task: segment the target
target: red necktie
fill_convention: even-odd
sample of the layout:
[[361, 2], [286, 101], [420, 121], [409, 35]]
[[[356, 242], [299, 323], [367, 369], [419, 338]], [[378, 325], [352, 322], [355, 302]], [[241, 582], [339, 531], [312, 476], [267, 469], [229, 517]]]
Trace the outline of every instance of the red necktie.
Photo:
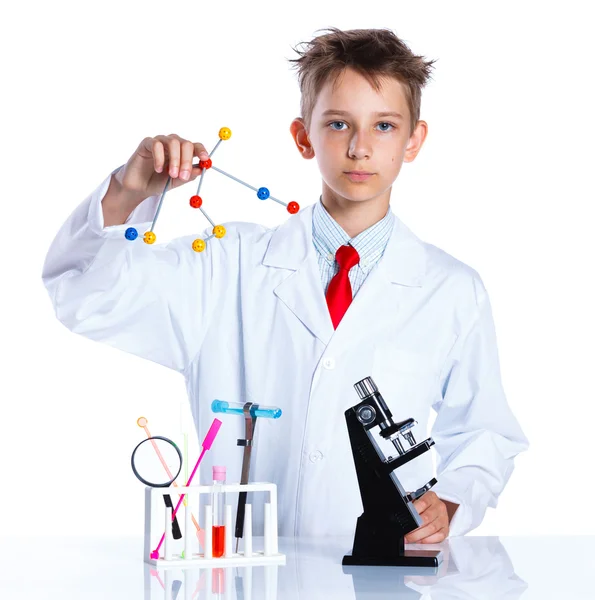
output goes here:
[[332, 322], [335, 329], [337, 328], [352, 300], [352, 290], [348, 275], [351, 268], [359, 263], [359, 255], [356, 249], [352, 246], [348, 245], [343, 245], [337, 251], [335, 257], [339, 266], [339, 271], [330, 282], [326, 294], [326, 298]]

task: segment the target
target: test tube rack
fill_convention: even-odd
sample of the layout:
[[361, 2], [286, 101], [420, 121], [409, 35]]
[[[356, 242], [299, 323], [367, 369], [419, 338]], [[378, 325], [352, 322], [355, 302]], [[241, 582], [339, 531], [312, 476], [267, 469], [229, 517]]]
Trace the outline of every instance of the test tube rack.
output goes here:
[[[145, 487], [145, 523], [143, 560], [148, 564], [163, 568], [172, 567], [186, 567], [194, 565], [204, 567], [225, 567], [229, 566], [285, 564], [286, 556], [278, 552], [277, 487], [271, 483], [206, 485], [205, 486], [178, 486], [173, 491], [171, 487], [160, 488], [152, 487]], [[247, 503], [244, 523], [243, 552], [233, 552], [232, 505], [226, 504], [225, 509], [225, 554], [220, 557], [213, 557], [212, 531], [213, 523], [212, 507], [208, 504], [204, 504], [204, 547], [202, 552], [193, 551], [198, 542], [194, 533], [191, 515], [194, 507], [200, 515], [200, 496], [209, 495], [216, 491], [231, 494], [243, 492], [260, 493], [268, 493], [268, 501], [264, 505], [264, 527], [263, 548], [259, 550], [253, 547], [252, 522], [252, 506]], [[172, 534], [172, 507], [166, 507], [160, 496], [184, 494], [187, 501], [177, 514], [183, 513], [184, 532], [182, 540], [174, 540]], [[159, 536], [165, 530], [165, 537], [162, 554], [157, 558], [150, 558], [155, 538], [153, 528], [154, 522], [161, 522]], [[179, 546], [179, 542], [183, 542], [183, 551], [175, 551], [175, 546]], [[156, 510], [161, 510], [163, 518], [158, 520]]]

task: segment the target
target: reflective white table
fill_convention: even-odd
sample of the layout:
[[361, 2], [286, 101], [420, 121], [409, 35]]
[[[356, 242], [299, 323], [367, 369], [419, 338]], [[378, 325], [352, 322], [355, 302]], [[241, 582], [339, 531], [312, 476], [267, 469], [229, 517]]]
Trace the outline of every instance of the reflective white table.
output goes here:
[[223, 599], [227, 600], [408, 599], [493, 599], [595, 599], [595, 587], [590, 580], [595, 573], [595, 560], [592, 550], [595, 540], [594, 536], [571, 536], [495, 537], [466, 536], [450, 538], [439, 544], [407, 544], [406, 548], [443, 549], [444, 560], [437, 569], [390, 567], [341, 567], [342, 556], [351, 550], [351, 538], [302, 539], [280, 538], [280, 551], [287, 555], [286, 566], [248, 567], [233, 567], [218, 569], [153, 569], [142, 561], [143, 538], [3, 538], [0, 550], [0, 600], [31, 599], [188, 600]]

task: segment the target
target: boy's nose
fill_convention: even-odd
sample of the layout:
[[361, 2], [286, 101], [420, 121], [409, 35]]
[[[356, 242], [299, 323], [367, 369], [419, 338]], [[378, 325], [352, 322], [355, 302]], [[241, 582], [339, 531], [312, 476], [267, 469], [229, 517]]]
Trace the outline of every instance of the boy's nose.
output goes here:
[[356, 134], [352, 137], [349, 149], [349, 154], [350, 158], [359, 160], [365, 158], [369, 158], [372, 153], [372, 149], [369, 136], [364, 135], [360, 134]]

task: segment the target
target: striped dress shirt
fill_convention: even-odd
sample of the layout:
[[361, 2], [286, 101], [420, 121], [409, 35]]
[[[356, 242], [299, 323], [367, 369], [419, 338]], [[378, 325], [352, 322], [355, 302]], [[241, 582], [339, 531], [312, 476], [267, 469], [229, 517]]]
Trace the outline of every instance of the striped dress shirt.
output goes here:
[[323, 287], [325, 295], [329, 284], [331, 280], [339, 270], [335, 257], [336, 252], [340, 246], [350, 244], [357, 250], [360, 257], [360, 263], [350, 270], [349, 275], [353, 298], [357, 294], [367, 275], [380, 259], [384, 252], [393, 229], [395, 217], [389, 207], [385, 217], [353, 238], [350, 237], [328, 212], [320, 200], [314, 205], [312, 227], [313, 243], [316, 249]]

